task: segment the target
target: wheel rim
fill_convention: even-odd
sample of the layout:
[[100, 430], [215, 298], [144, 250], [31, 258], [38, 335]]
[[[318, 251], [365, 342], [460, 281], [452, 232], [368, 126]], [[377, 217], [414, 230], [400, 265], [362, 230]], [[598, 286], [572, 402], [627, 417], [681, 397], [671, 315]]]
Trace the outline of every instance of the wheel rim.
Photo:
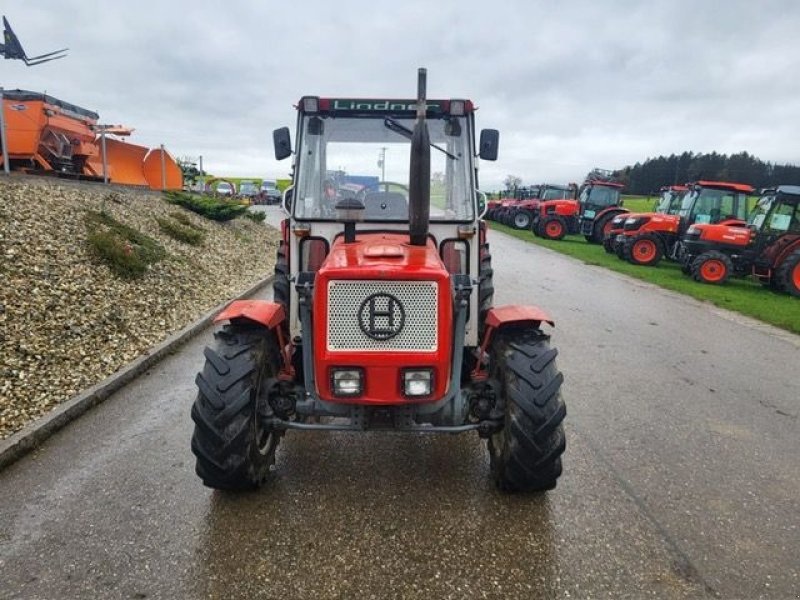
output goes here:
[[612, 228], [612, 222], [613, 221], [609, 220], [604, 224], [603, 229], [603, 235], [605, 236], [611, 232]]
[[800, 261], [795, 266], [792, 273], [792, 281], [795, 289], [800, 290]]
[[545, 229], [548, 236], [551, 237], [558, 237], [562, 231], [562, 227], [560, 223], [556, 221], [552, 221], [547, 224]]
[[711, 259], [705, 261], [700, 268], [701, 277], [707, 281], [712, 282], [717, 282], [723, 279], [726, 273], [726, 266], [722, 261], [715, 259]]
[[521, 229], [527, 228], [529, 224], [529, 220], [528, 216], [523, 213], [515, 215], [514, 222], [515, 226]]
[[635, 243], [633, 249], [633, 255], [638, 261], [645, 262], [649, 262], [655, 258], [657, 251], [656, 244], [650, 240], [640, 240]]

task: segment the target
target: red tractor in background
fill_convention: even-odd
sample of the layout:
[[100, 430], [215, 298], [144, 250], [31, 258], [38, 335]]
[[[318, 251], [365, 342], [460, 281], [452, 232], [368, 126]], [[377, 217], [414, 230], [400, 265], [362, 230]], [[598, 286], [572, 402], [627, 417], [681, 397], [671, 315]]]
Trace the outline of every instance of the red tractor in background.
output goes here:
[[655, 266], [664, 256], [680, 262], [681, 250], [680, 240], [689, 227], [695, 223], [718, 223], [734, 225], [743, 225], [747, 215], [747, 196], [755, 191], [747, 184], [715, 181], [699, 181], [688, 185], [689, 190], [684, 194], [678, 214], [640, 213], [626, 218], [622, 235], [617, 236], [617, 245], [621, 247], [624, 259], [634, 264], [645, 266]]
[[697, 223], [688, 228], [682, 242], [683, 251], [682, 260], [688, 272], [698, 281], [711, 284], [723, 284], [732, 276], [745, 276], [751, 274], [763, 284], [800, 298], [800, 186], [780, 186], [774, 189], [765, 190], [745, 225]]
[[[208, 487], [237, 490], [257, 487], [267, 480], [278, 444], [287, 431], [392, 431], [421, 434], [474, 432], [487, 441], [492, 478], [500, 489], [511, 491], [542, 491], [554, 488], [561, 473], [566, 407], [560, 393], [563, 377], [556, 367], [556, 352], [542, 326], [553, 321], [537, 306], [493, 306], [492, 268], [486, 226], [478, 217], [482, 210], [475, 159], [497, 160], [498, 130], [485, 129], [476, 140], [473, 102], [463, 99], [427, 100], [425, 69], [419, 69], [417, 99], [300, 98], [294, 149], [288, 126], [273, 131], [276, 159], [294, 158], [292, 188], [284, 192], [285, 219], [275, 265], [274, 301], [249, 300], [232, 302], [215, 320], [227, 323], [215, 334], [216, 346], [205, 350], [206, 363], [197, 378], [198, 394], [191, 412], [195, 426], [191, 446], [196, 458], [196, 473]], [[354, 189], [339, 185], [329, 176], [333, 170], [364, 179], [375, 172], [374, 156], [382, 153], [386, 179]]]
[[526, 187], [518, 187], [512, 190], [506, 190], [498, 200], [489, 202], [485, 217], [486, 219], [505, 223], [505, 219], [511, 208], [522, 202], [537, 198], [540, 192], [540, 186], [528, 186]]
[[529, 230], [541, 202], [555, 200], [575, 200], [577, 193], [577, 185], [573, 184], [567, 185], [560, 185], [544, 184], [539, 187], [538, 196], [533, 198], [519, 201], [508, 206], [502, 218], [497, 220], [502, 223], [513, 228], [523, 230]]
[[589, 243], [602, 243], [604, 235], [607, 231], [613, 218], [621, 213], [630, 212], [622, 207], [621, 192], [623, 185], [613, 180], [611, 171], [596, 169], [589, 173], [578, 193], [577, 200], [553, 200], [540, 202], [531, 226], [534, 235], [558, 241], [568, 234], [583, 234]]
[[[655, 207], [654, 212], [658, 214], [663, 214], [676, 215], [679, 213], [683, 196], [688, 192], [688, 187], [684, 185], [675, 185], [671, 186], [665, 186], [660, 189], [660, 197]], [[620, 213], [612, 219], [603, 239], [603, 246], [607, 253], [617, 254], [618, 258], [623, 258], [623, 245], [617, 243], [618, 236], [623, 235], [625, 219], [638, 217], [638, 213]]]

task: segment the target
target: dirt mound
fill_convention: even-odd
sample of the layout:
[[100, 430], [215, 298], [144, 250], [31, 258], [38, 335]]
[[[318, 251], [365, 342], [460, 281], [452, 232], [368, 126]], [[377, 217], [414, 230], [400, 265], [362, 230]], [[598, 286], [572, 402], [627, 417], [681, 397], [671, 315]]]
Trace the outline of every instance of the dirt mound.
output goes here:
[[[276, 229], [241, 218], [225, 223], [213, 222], [166, 202], [161, 194], [108, 188], [95, 184], [78, 184], [15, 177], [0, 179], [0, 364], [0, 439], [5, 438], [32, 420], [103, 379], [173, 333], [197, 319], [200, 315], [271, 273], [278, 236]], [[87, 215], [100, 213], [151, 238], [164, 249], [163, 257], [134, 280], [116, 276], [88, 245]], [[171, 238], [158, 221], [175, 219], [203, 233], [201, 246], [193, 245]]]

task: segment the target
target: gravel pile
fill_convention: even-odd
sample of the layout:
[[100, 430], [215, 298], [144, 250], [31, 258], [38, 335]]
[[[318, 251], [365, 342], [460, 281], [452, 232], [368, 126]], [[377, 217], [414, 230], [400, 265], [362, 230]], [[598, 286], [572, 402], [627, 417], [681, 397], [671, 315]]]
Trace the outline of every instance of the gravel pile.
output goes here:
[[[31, 421], [104, 378], [217, 305], [271, 273], [279, 233], [271, 227], [241, 218], [221, 225], [167, 203], [160, 194], [117, 189], [109, 196], [108, 189], [98, 185], [14, 177], [0, 179], [0, 440], [7, 437]], [[167, 250], [167, 258], [152, 266], [142, 278], [131, 281], [119, 279], [88, 250], [85, 210], [100, 210], [102, 206], [117, 220], [157, 240]], [[178, 211], [185, 213], [192, 222], [205, 230], [205, 243], [197, 248], [174, 240], [161, 232], [156, 219]]]

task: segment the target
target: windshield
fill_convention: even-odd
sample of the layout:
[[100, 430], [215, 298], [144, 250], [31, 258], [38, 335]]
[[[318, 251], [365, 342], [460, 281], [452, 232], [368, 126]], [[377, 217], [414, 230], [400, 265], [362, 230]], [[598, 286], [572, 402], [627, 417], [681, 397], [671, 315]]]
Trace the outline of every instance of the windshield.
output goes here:
[[682, 199], [685, 193], [683, 192], [670, 190], [663, 192], [655, 211], [656, 212], [662, 214], [668, 214], [673, 215], [679, 213], [682, 203]]
[[[410, 141], [408, 133], [414, 129], [414, 119], [410, 117], [373, 118], [320, 116], [304, 116], [298, 160], [298, 177], [295, 191], [294, 214], [297, 219], [336, 220], [335, 204], [344, 197], [357, 197], [365, 206], [363, 221], [408, 221], [408, 186], [410, 155]], [[430, 221], [468, 221], [473, 219], [476, 199], [472, 193], [470, 144], [466, 119], [461, 117], [427, 119], [431, 145], [430, 190], [431, 194]]]
[[541, 197], [542, 200], [550, 200], [569, 199], [571, 195], [569, 190], [554, 188], [549, 188], [544, 191]]
[[592, 206], [602, 207], [619, 205], [620, 191], [617, 187], [595, 186], [594, 185], [584, 188], [580, 195], [580, 203], [585, 206], [589, 205]]
[[725, 219], [745, 219], [747, 210], [745, 193], [730, 190], [709, 188], [701, 188], [699, 192], [693, 191], [685, 196], [679, 212], [680, 216], [687, 217], [691, 223], [717, 223]]
[[748, 217], [747, 224], [754, 226], [759, 229], [760, 229], [775, 200], [775, 195], [770, 195], [768, 196], [762, 196]]

